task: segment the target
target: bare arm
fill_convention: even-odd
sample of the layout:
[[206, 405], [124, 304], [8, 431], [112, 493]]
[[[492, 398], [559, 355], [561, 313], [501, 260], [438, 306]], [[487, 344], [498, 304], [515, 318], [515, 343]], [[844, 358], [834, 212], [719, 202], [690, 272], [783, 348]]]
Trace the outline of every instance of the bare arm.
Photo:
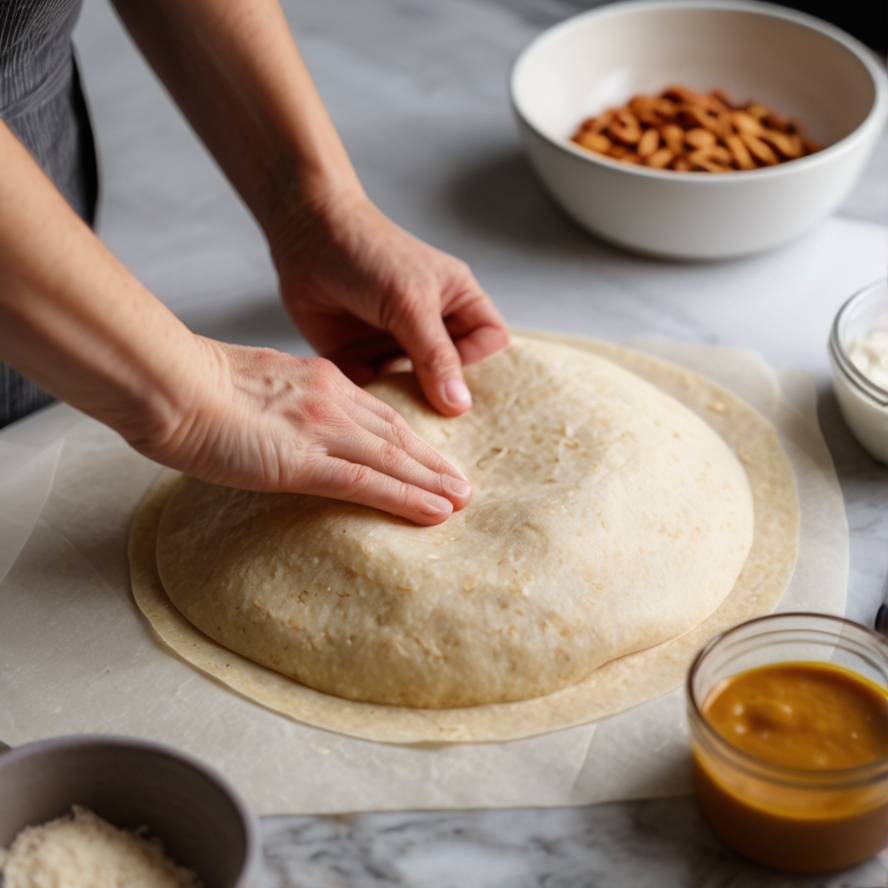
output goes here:
[[325, 202], [338, 192], [363, 192], [343, 146], [304, 65], [278, 3], [271, 0], [114, 0], [115, 7], [137, 44], [263, 228], [273, 247], [285, 234], [292, 217], [316, 202]]
[[472, 491], [459, 472], [415, 436], [396, 413], [349, 382], [367, 383], [389, 360], [407, 354], [431, 403], [444, 413], [457, 416], [471, 406], [460, 368], [505, 346], [509, 337], [503, 320], [463, 263], [413, 238], [388, 220], [367, 200], [298, 53], [280, 9], [273, 0], [118, 0], [117, 8], [139, 44], [266, 232], [279, 275], [284, 303], [311, 343], [329, 360], [296, 358], [273, 351], [233, 346], [194, 336], [115, 260], [71, 210], [8, 129], [0, 123], [0, 357], [53, 393], [118, 430], [136, 449], [157, 460], [211, 481], [252, 489], [297, 491], [362, 502], [424, 524], [436, 524], [467, 503]]
[[158, 461], [209, 480], [250, 489], [296, 491], [346, 499], [380, 508], [423, 524], [436, 524], [467, 503], [470, 491], [459, 473], [413, 434], [395, 412], [348, 381], [333, 365], [320, 359], [300, 359], [269, 350], [229, 346], [193, 335], [105, 249], [87, 226], [80, 220], [7, 127], [0, 121], [0, 357], [62, 399], [113, 427], [137, 450]]
[[282, 297], [292, 317], [314, 347], [359, 384], [367, 383], [390, 360], [405, 354], [411, 359], [427, 398], [442, 414], [457, 415], [468, 409], [471, 401], [462, 380], [461, 364], [477, 361], [508, 344], [508, 331], [501, 316], [463, 263], [419, 241], [392, 223], [367, 199], [295, 45], [283, 13], [275, 0], [114, 0], [119, 13], [142, 50], [258, 220], [267, 235], [280, 278]]

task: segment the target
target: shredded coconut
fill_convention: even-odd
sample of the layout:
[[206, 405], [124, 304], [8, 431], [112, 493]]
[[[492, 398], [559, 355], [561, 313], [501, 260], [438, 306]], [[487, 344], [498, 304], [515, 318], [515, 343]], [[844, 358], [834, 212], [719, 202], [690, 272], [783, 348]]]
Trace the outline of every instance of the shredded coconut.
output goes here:
[[201, 884], [195, 873], [172, 862], [165, 854], [160, 839], [148, 839], [136, 832], [125, 831], [115, 827], [85, 808], [74, 806], [70, 814], [39, 826], [27, 827], [18, 834], [8, 852], [0, 850], [0, 869], [5, 879], [4, 888], [201, 888]]

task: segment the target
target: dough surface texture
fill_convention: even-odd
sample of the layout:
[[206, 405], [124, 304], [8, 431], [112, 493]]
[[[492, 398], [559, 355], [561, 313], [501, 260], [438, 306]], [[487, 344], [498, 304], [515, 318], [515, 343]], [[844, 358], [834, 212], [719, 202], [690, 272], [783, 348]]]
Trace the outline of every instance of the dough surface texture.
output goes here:
[[483, 706], [544, 697], [582, 683], [607, 663], [684, 635], [715, 612], [734, 587], [754, 540], [754, 504], [746, 471], [723, 438], [689, 409], [644, 380], [604, 358], [555, 343], [519, 340], [506, 351], [465, 371], [475, 406], [464, 418], [448, 419], [435, 414], [422, 398], [412, 376], [398, 375], [373, 384], [369, 390], [398, 410], [418, 434], [464, 472], [476, 489], [471, 504], [438, 527], [422, 528], [364, 507], [307, 496], [251, 494], [182, 477], [169, 491], [156, 526], [156, 567], [167, 596], [192, 625], [226, 648], [320, 692], [353, 701], [428, 710]]

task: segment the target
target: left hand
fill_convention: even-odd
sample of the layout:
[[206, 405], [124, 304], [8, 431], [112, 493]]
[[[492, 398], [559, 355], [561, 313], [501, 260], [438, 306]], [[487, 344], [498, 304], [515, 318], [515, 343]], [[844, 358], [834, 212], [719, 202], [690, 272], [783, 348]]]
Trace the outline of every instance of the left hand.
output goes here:
[[361, 191], [349, 190], [290, 221], [286, 235], [271, 242], [280, 279], [282, 299], [293, 320], [318, 353], [335, 363], [358, 386], [368, 383], [401, 357], [410, 359], [424, 393], [433, 407], [446, 416], [459, 416], [471, 407], [471, 398], [462, 376], [462, 365], [477, 362], [508, 345], [510, 336], [504, 319], [463, 262], [422, 242], [387, 219]]

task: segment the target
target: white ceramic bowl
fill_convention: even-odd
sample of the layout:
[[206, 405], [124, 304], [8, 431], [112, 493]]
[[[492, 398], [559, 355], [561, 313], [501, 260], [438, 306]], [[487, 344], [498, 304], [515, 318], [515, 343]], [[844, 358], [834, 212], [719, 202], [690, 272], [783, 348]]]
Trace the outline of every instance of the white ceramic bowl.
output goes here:
[[[538, 36], [520, 55], [511, 74], [511, 97], [519, 129], [533, 165], [552, 196], [579, 224], [608, 241], [643, 253], [685, 259], [720, 259], [755, 253], [789, 241], [830, 213], [849, 191], [874, 146], [888, 115], [888, 78], [868, 49], [849, 35], [817, 19], [776, 5], [738, 0], [639, 0], [608, 5], [570, 19]], [[703, 91], [721, 87], [740, 100], [756, 100], [799, 122], [806, 134], [825, 147], [815, 154], [770, 168], [726, 174], [682, 173], [633, 166], [590, 153], [568, 142], [581, 121], [640, 93], [656, 93], [675, 82]]]
[[836, 316], [829, 339], [828, 350], [833, 373], [834, 388], [841, 411], [850, 429], [861, 445], [876, 459], [888, 464], [888, 391], [878, 385], [856, 366], [849, 355], [849, 348], [856, 339], [876, 333], [888, 334], [888, 282], [880, 281], [855, 294], [845, 303]]

